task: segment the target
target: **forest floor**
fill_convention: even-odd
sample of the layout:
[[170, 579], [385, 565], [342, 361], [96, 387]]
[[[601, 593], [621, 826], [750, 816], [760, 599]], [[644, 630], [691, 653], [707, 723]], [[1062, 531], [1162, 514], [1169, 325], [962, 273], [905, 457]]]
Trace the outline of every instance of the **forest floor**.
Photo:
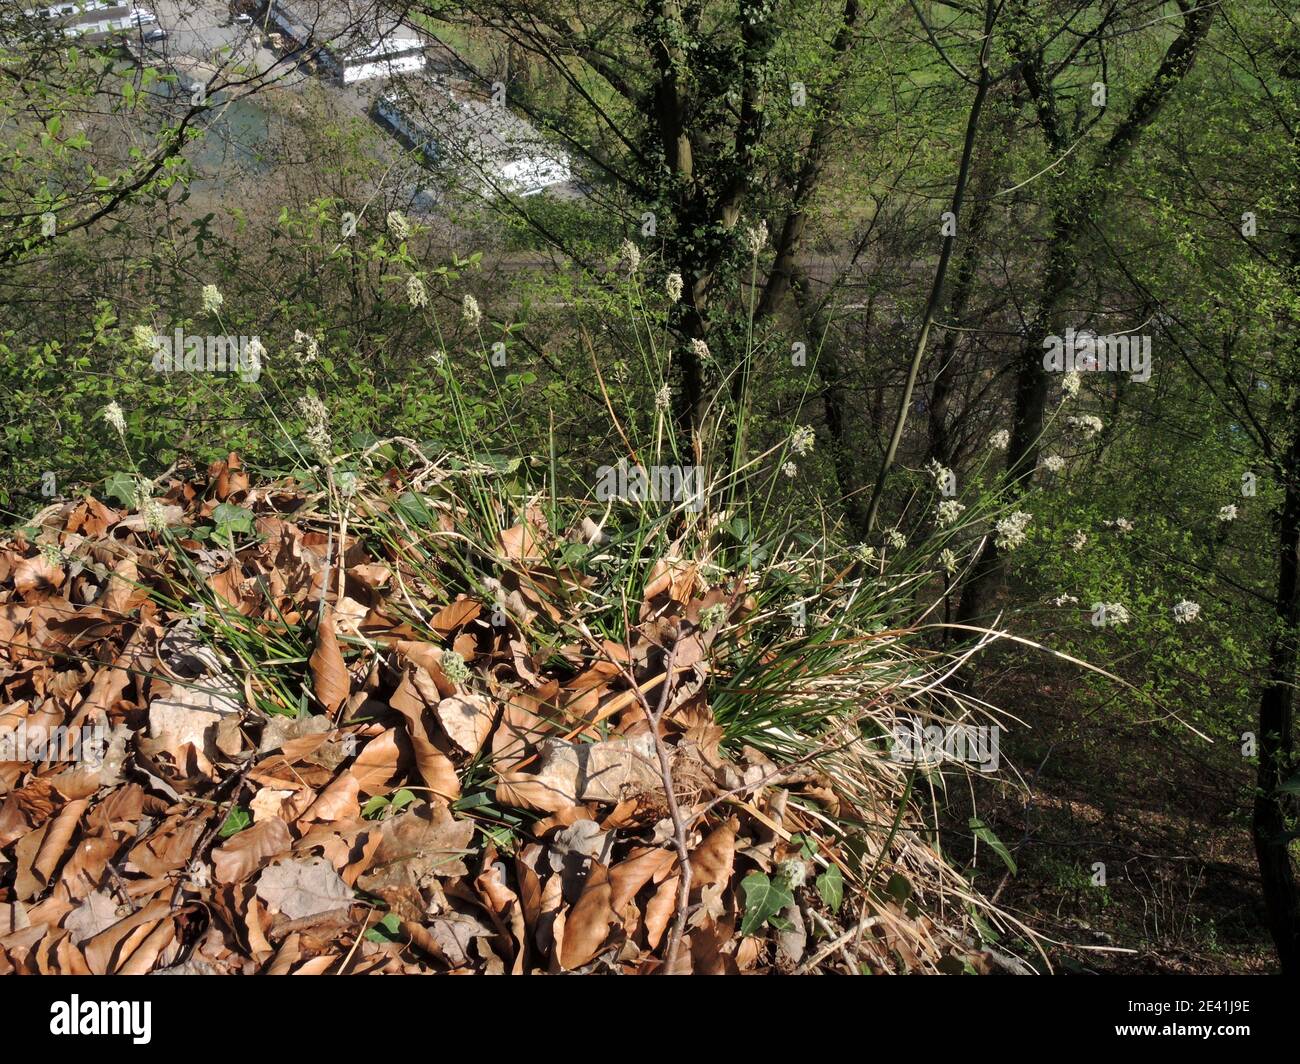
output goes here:
[[[977, 786], [978, 812], [1010, 849], [1018, 865], [1016, 876], [981, 858], [978, 885], [1057, 945], [1047, 951], [1058, 970], [1118, 974], [1260, 974], [1276, 971], [1249, 829], [1250, 788], [1254, 769], [1232, 745], [1207, 743], [1184, 729], [1141, 722], [1119, 702], [1087, 714], [1073, 695], [1077, 680], [1067, 666], [1002, 672], [986, 692], [993, 705], [1013, 707], [1028, 728], [1014, 727], [1002, 734], [1002, 758], [1023, 774], [1029, 790], [986, 784]], [[1104, 865], [1105, 886], [1095, 884], [1099, 863]]]

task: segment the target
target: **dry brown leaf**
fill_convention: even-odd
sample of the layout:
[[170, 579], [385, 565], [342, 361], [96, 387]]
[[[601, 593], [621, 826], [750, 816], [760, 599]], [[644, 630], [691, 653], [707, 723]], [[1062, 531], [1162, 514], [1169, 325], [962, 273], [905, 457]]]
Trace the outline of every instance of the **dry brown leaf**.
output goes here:
[[692, 887], [697, 888], [726, 882], [730, 879], [734, 862], [736, 836], [740, 826], [737, 818], [733, 817], [712, 831], [690, 854], [691, 879]]
[[470, 755], [476, 755], [483, 746], [491, 732], [494, 716], [491, 706], [486, 698], [476, 695], [459, 695], [441, 700], [435, 710], [437, 719], [452, 742]]
[[475, 619], [481, 611], [481, 603], [469, 598], [460, 598], [437, 612], [429, 621], [430, 627], [445, 637], [455, 630]]
[[560, 954], [561, 967], [571, 971], [588, 963], [600, 952], [609, 936], [610, 928], [618, 922], [618, 916], [612, 904], [612, 888], [607, 867], [593, 861], [582, 895], [566, 916], [564, 936]]
[[431, 720], [432, 710], [440, 701], [438, 689], [427, 673], [417, 667], [408, 669], [398, 689], [388, 703], [405, 718], [409, 737], [418, 768], [427, 786], [442, 798], [450, 801], [460, 797], [460, 784], [454, 765], [444, 750], [440, 749], [431, 736], [426, 720]]
[[388, 565], [380, 563], [369, 563], [351, 566], [348, 571], [348, 576], [353, 576], [369, 588], [376, 590], [384, 588], [392, 576], [392, 571]]
[[50, 882], [59, 863], [65, 854], [81, 817], [88, 805], [88, 799], [82, 799], [67, 804], [51, 824], [42, 841], [33, 863], [33, 869], [46, 884]]
[[657, 948], [676, 907], [677, 894], [680, 882], [680, 875], [673, 875], [663, 880], [656, 892], [647, 905], [645, 912], [645, 922], [647, 946], [652, 950]]
[[132, 597], [138, 591], [139, 575], [137, 563], [133, 557], [127, 556], [121, 560], [115, 568], [107, 584], [103, 595], [102, 606], [106, 611], [126, 614]]
[[493, 937], [493, 929], [472, 915], [456, 912], [428, 919], [428, 932], [441, 954], [453, 965], [459, 967], [471, 965], [474, 959], [470, 948], [476, 939]]
[[315, 648], [309, 659], [309, 665], [313, 678], [314, 693], [329, 714], [334, 714], [346, 698], [350, 689], [350, 679], [336, 635], [332, 618], [332, 610], [326, 607], [317, 626], [317, 639]]
[[14, 587], [23, 596], [42, 591], [54, 590], [61, 586], [66, 578], [62, 568], [53, 565], [42, 555], [38, 554], [31, 558], [23, 559], [16, 564], [13, 575]]
[[346, 820], [358, 815], [360, 811], [358, 799], [359, 787], [358, 780], [349, 773], [335, 778], [299, 818], [302, 821], [335, 821]]
[[274, 857], [289, 850], [293, 841], [288, 826], [283, 820], [277, 818], [261, 822], [235, 835], [211, 854], [216, 880], [220, 883], [234, 883], [247, 878]]
[[629, 857], [613, 867], [610, 874], [613, 887], [611, 905], [620, 912], [649, 880], [670, 867], [677, 861], [676, 854], [667, 849], [643, 847], [633, 851]]
[[498, 801], [544, 812], [559, 812], [582, 802], [616, 803], [633, 795], [661, 788], [661, 776], [654, 750], [653, 738], [647, 733], [631, 738], [623, 738], [588, 744], [575, 744], [556, 739], [544, 739], [539, 747], [539, 764], [536, 772], [506, 772], [499, 775], [496, 793]]
[[542, 556], [539, 549], [539, 540], [535, 529], [525, 521], [503, 531], [500, 535], [501, 549], [505, 558], [514, 561], [531, 561], [540, 560]]
[[474, 834], [472, 822], [455, 819], [444, 805], [422, 803], [384, 822], [381, 839], [369, 871], [357, 880], [363, 889], [388, 897], [387, 892], [399, 892], [408, 897], [429, 886], [437, 879], [464, 875], [468, 872], [463, 860]]
[[86, 962], [92, 973], [102, 975], [118, 971], [128, 962], [132, 953], [148, 939], [160, 920], [167, 918], [170, 912], [169, 901], [154, 900], [137, 912], [124, 918], [98, 934], [86, 942], [82, 951]]
[[391, 789], [387, 784], [397, 772], [400, 755], [396, 729], [390, 728], [371, 740], [364, 746], [348, 771], [357, 781], [359, 792], [371, 795], [383, 794]]
[[71, 911], [63, 921], [63, 925], [69, 932], [75, 944], [80, 945], [115, 924], [122, 916], [119, 912], [120, 904], [105, 891], [94, 891], [75, 909]]
[[282, 861], [265, 869], [258, 878], [256, 892], [272, 911], [281, 913], [289, 919], [298, 920], [349, 906], [352, 901], [352, 891], [329, 863], [320, 857], [311, 859]]
[[291, 789], [278, 789], [267, 786], [259, 789], [249, 804], [255, 824], [266, 820], [280, 817], [285, 804], [285, 800], [292, 797], [296, 792]]

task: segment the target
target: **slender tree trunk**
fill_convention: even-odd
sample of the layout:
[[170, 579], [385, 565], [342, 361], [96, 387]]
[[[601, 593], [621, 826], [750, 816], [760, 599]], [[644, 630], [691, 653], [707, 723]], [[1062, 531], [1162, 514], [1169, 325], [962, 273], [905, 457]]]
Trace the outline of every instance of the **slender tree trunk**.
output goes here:
[[[850, 397], [844, 383], [844, 373], [838, 352], [828, 340], [830, 333], [824, 311], [815, 308], [806, 274], [797, 263], [791, 263], [790, 287], [806, 324], [805, 335], [821, 338], [816, 357], [817, 374], [823, 384], [820, 393], [827, 429], [831, 437], [833, 462], [846, 522], [859, 538], [866, 535], [866, 499], [861, 492], [855, 453], [847, 438], [847, 411], [850, 407]], [[871, 309], [869, 305], [867, 313], [870, 319]]]
[[[1019, 356], [1019, 368], [1016, 379], [1013, 423], [1008, 451], [1008, 493], [1013, 500], [1023, 494], [1038, 463], [1039, 443], [1046, 417], [1049, 379], [1042, 365], [1041, 344], [1034, 342], [1035, 337], [1062, 330], [1063, 302], [1074, 276], [1075, 242], [1064, 228], [1058, 224], [1051, 246], [1039, 307]], [[1001, 553], [990, 535], [985, 541], [962, 591], [957, 617], [958, 624], [971, 624], [986, 617], [992, 610], [992, 602], [1001, 574]]]
[[986, 5], [985, 24], [985, 42], [979, 57], [979, 71], [975, 94], [968, 117], [961, 159], [950, 209], [953, 219], [954, 231], [945, 237], [923, 317], [913, 349], [894, 424], [865, 515], [865, 526], [868, 534], [874, 529], [888, 475], [892, 469], [905, 428], [917, 377], [926, 349], [933, 320], [942, 302], [946, 277], [960, 222], [962, 203], [967, 185], [982, 111], [992, 80], [989, 64], [993, 25], [998, 9], [991, 2]]
[[[771, 314], [790, 290], [795, 280], [796, 264], [807, 223], [807, 210], [824, 172], [834, 121], [841, 108], [840, 83], [832, 91], [809, 140], [797, 178], [790, 208], [774, 241], [775, 255], [773, 264], [756, 309], [756, 318], [762, 319]], [[832, 56], [840, 61], [849, 54], [859, 15], [858, 0], [846, 0], [841, 24], [831, 45]]]
[[[958, 261], [952, 293], [948, 307], [948, 317], [953, 326], [961, 325], [975, 290], [979, 262], [984, 251], [983, 238], [986, 223], [992, 212], [992, 199], [1005, 168], [1002, 164], [1006, 153], [998, 153], [998, 145], [993, 145], [993, 155], [977, 174], [974, 190], [974, 203], [964, 245]], [[936, 354], [936, 368], [930, 396], [928, 427], [929, 433], [928, 458], [946, 466], [953, 465], [955, 446], [950, 436], [952, 403], [959, 371], [958, 349], [961, 335], [955, 328], [946, 332]], [[1008, 133], [1014, 113], [1008, 111], [1008, 121], [1004, 123]]]
[[1300, 901], [1287, 834], [1294, 822], [1295, 800], [1280, 788], [1295, 773], [1294, 726], [1294, 690], [1297, 660], [1296, 633], [1300, 618], [1300, 439], [1300, 404], [1293, 403], [1292, 441], [1285, 459], [1286, 489], [1278, 527], [1278, 575], [1275, 605], [1277, 628], [1269, 643], [1267, 680], [1260, 696], [1258, 744], [1259, 760], [1252, 823], [1252, 831], [1269, 924], [1283, 973], [1300, 974]]
[[[1192, 66], [1214, 18], [1214, 8], [1185, 6], [1182, 30], [1166, 49], [1160, 66], [1106, 142], [1089, 172], [1077, 186], [1080, 191], [1053, 204], [1053, 231], [1037, 312], [1020, 352], [1007, 469], [1012, 497], [1019, 497], [1037, 465], [1040, 439], [1044, 428], [1049, 381], [1041, 360], [1043, 336], [1062, 333], [1064, 304], [1077, 276], [1080, 244], [1088, 226], [1106, 201], [1109, 176], [1122, 168], [1146, 130]], [[991, 600], [1001, 573], [1000, 553], [991, 537], [987, 538], [964, 586], [958, 613], [958, 623], [970, 623], [991, 613]], [[1023, 77], [1034, 100], [1045, 143], [1052, 154], [1061, 155], [1067, 142], [1057, 114], [1053, 85], [1043, 80], [1042, 54], [1028, 55], [1018, 50]]]
[[[1269, 925], [1283, 974], [1300, 974], [1300, 895], [1291, 858], [1289, 832], [1295, 829], [1297, 799], [1282, 788], [1296, 774], [1294, 705], [1297, 662], [1297, 628], [1300, 624], [1300, 393], [1300, 388], [1293, 383], [1288, 409], [1291, 437], [1281, 470], [1284, 481], [1284, 499], [1278, 523], [1277, 558], [1278, 572], [1275, 602], [1276, 626], [1269, 643], [1267, 680], [1261, 692], [1257, 741], [1259, 758], [1252, 821], [1252, 832]], [[1294, 229], [1289, 240], [1293, 277], [1300, 278], [1300, 229]], [[1296, 169], [1300, 173], [1300, 150], [1292, 153]]]

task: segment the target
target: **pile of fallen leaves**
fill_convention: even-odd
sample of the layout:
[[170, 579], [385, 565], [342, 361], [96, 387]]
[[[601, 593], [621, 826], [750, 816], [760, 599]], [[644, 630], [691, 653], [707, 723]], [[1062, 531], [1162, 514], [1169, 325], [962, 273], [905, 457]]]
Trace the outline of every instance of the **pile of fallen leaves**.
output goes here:
[[[234, 454], [197, 478], [169, 478], [123, 509], [89, 496], [49, 507], [0, 547], [0, 741], [0, 902], [0, 973], [761, 972], [823, 969], [881, 971], [981, 968], [983, 956], [900, 893], [861, 890], [863, 855], [890, 872], [888, 841], [866, 839], [853, 859], [817, 827], [840, 818], [880, 821], [847, 807], [835, 783], [807, 764], [780, 766], [749, 746], [728, 754], [708, 703], [712, 645], [722, 624], [741, 624], [752, 603], [745, 585], [705, 587], [693, 565], [667, 556], [652, 569], [622, 645], [599, 637], [562, 604], [584, 581], [542, 560], [553, 532], [533, 507], [477, 552], [500, 599], [486, 602], [393, 551], [367, 546], [366, 516], [392, 515], [395, 476], [351, 500], [351, 525], [327, 505], [332, 495], [287, 480], [254, 487]], [[458, 510], [453, 502], [433, 511], [432, 534], [456, 534]], [[540, 649], [529, 642], [539, 620], [569, 637]], [[40, 736], [89, 737], [76, 758]]]

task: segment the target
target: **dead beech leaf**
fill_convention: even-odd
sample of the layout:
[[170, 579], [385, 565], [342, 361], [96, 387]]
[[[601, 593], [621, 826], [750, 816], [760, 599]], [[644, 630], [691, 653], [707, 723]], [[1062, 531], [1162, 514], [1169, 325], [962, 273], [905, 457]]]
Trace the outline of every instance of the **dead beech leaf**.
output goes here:
[[265, 974], [272, 975], [288, 975], [301, 956], [301, 934], [296, 931], [286, 937], [269, 965], [265, 970]]
[[666, 591], [673, 600], [682, 604], [688, 602], [696, 584], [697, 568], [696, 564], [673, 558], [660, 558], [655, 562], [642, 597], [647, 601]]
[[368, 563], [351, 566], [348, 571], [349, 575], [355, 577], [369, 588], [377, 590], [382, 589], [391, 578], [392, 572], [388, 565], [380, 563]]
[[[516, 950], [512, 974], [522, 974], [526, 949], [526, 927], [520, 897], [504, 882], [505, 866], [503, 862], [493, 862], [475, 879], [474, 884], [487, 903], [488, 908], [496, 917], [508, 920], [513, 941], [520, 947]], [[493, 958], [484, 950], [484, 959], [488, 962], [487, 971], [494, 972]], [[502, 930], [502, 921], [498, 919], [497, 924], [498, 930]]]
[[594, 861], [582, 894], [566, 917], [564, 935], [560, 953], [560, 965], [567, 970], [572, 970], [588, 963], [600, 952], [609, 936], [611, 926], [617, 922], [618, 916], [612, 905], [612, 888], [607, 867]]
[[118, 903], [104, 891], [94, 891], [75, 909], [64, 919], [63, 925], [69, 932], [75, 944], [81, 945], [113, 925], [120, 919]]
[[494, 715], [490, 704], [486, 698], [476, 695], [459, 695], [443, 699], [436, 707], [435, 714], [447, 735], [459, 748], [471, 755], [476, 755], [483, 746], [491, 732]]
[[735, 929], [728, 923], [710, 922], [705, 926], [695, 928], [689, 937], [690, 952], [693, 972], [703, 975], [729, 975], [740, 974], [735, 958], [726, 952]]
[[139, 577], [138, 566], [133, 557], [127, 556], [120, 561], [113, 571], [103, 594], [102, 606], [107, 612], [127, 613], [131, 596], [138, 590]]
[[722, 897], [724, 884], [719, 883], [705, 886], [701, 891], [699, 906], [688, 919], [687, 927], [692, 928], [697, 928], [703, 925], [709, 925], [723, 918], [726, 912], [726, 905]]
[[651, 878], [670, 868], [676, 860], [676, 855], [668, 849], [644, 847], [634, 851], [629, 857], [613, 867], [610, 873], [613, 890], [611, 904], [619, 912]]
[[389, 700], [389, 705], [404, 717], [417, 766], [428, 787], [449, 802], [460, 796], [460, 783], [451, 759], [432, 739], [426, 721], [432, 713], [425, 714], [440, 702], [438, 689], [431, 677], [420, 668], [408, 668], [401, 683]]
[[222, 846], [213, 851], [212, 858], [216, 881], [223, 883], [232, 883], [240, 881], [251, 875], [272, 858], [289, 850], [293, 841], [287, 824], [278, 818], [263, 821], [235, 835]]
[[582, 802], [616, 803], [632, 795], [661, 788], [661, 777], [654, 751], [653, 738], [647, 733], [631, 738], [623, 738], [588, 744], [575, 744], [556, 739], [543, 740], [539, 747], [540, 760], [537, 772], [506, 772], [499, 776], [496, 792], [498, 801], [545, 812], [560, 812]]
[[154, 900], [137, 912], [118, 921], [86, 942], [83, 949], [85, 960], [92, 973], [99, 975], [108, 974], [121, 970], [139, 946], [148, 939], [160, 920], [164, 920], [170, 913], [170, 903], [163, 900]]
[[320, 735], [333, 730], [331, 723], [327, 718], [318, 715], [292, 719], [281, 715], [275, 715], [268, 720], [264, 728], [258, 750], [259, 755], [279, 750], [286, 750], [285, 756], [291, 759], [301, 756], [310, 751], [289, 745], [306, 737]]
[[262, 787], [257, 792], [249, 805], [255, 824], [270, 819], [279, 818], [286, 799], [292, 798], [295, 793], [292, 789], [278, 789], [270, 787]]
[[428, 932], [440, 953], [455, 967], [469, 967], [472, 963], [471, 946], [475, 939], [492, 937], [494, 932], [487, 924], [473, 916], [456, 912], [430, 918], [428, 922]]
[[468, 623], [479, 615], [482, 606], [475, 599], [461, 598], [438, 611], [429, 621], [430, 627], [445, 637], [454, 630]]
[[443, 650], [434, 644], [409, 640], [397, 640], [392, 645], [399, 655], [406, 661], [424, 670], [433, 681], [439, 692], [439, 698], [452, 696], [456, 691], [456, 687], [447, 680], [441, 669]]
[[81, 817], [88, 805], [88, 800], [83, 799], [66, 804], [51, 824], [42, 841], [32, 866], [43, 882], [49, 883], [65, 853]]
[[335, 778], [300, 817], [301, 821], [344, 821], [357, 816], [360, 810], [358, 799], [359, 787], [357, 779], [348, 773]]
[[736, 835], [739, 829], [739, 820], [733, 817], [711, 832], [690, 855], [691, 878], [692, 887], [702, 887], [724, 883], [730, 879], [734, 862]]
[[536, 530], [528, 523], [524, 522], [503, 531], [500, 535], [501, 548], [506, 559], [516, 561], [533, 561], [538, 560], [543, 556], [538, 549], [538, 539], [535, 534]]
[[273, 865], [262, 872], [258, 879], [256, 893], [271, 909], [293, 920], [302, 919], [349, 906], [352, 900], [352, 891], [329, 863], [321, 857], [302, 860], [288, 860]]
[[241, 709], [236, 689], [222, 689], [208, 686], [219, 681], [202, 677], [193, 683], [174, 683], [167, 697], [155, 698], [149, 705], [149, 736], [175, 755], [184, 744], [190, 744], [210, 762], [220, 758], [219, 735], [222, 724], [227, 721], [236, 722]]
[[244, 579], [240, 565], [231, 565], [220, 571], [213, 573], [208, 579], [209, 585], [213, 591], [232, 607], [241, 612], [244, 604], [243, 593]]
[[358, 791], [369, 795], [382, 794], [389, 790], [387, 783], [397, 772], [400, 753], [397, 742], [397, 729], [391, 728], [365, 744], [348, 771], [357, 781]]
[[331, 715], [336, 712], [348, 695], [350, 688], [350, 680], [335, 631], [332, 608], [324, 607], [317, 629], [317, 639], [315, 648], [309, 659], [309, 665], [313, 678], [313, 688], [317, 698]]
[[462, 857], [469, 849], [474, 833], [473, 822], [455, 819], [445, 806], [423, 803], [384, 822], [381, 840], [370, 871], [361, 881], [366, 890], [382, 882], [421, 885], [431, 877], [452, 877], [468, 873]]
[[647, 905], [645, 912], [646, 945], [652, 950], [657, 948], [676, 907], [677, 895], [680, 882], [680, 875], [673, 875], [663, 880], [658, 889]]
[[130, 954], [129, 958], [116, 969], [116, 974], [124, 976], [145, 975], [152, 971], [159, 962], [166, 964], [175, 957], [176, 925], [172, 919], [166, 919], [159, 922]]
[[14, 587], [23, 596], [36, 591], [57, 589], [65, 581], [65, 574], [62, 568], [53, 565], [38, 553], [34, 557], [20, 560], [15, 567], [13, 574]]

